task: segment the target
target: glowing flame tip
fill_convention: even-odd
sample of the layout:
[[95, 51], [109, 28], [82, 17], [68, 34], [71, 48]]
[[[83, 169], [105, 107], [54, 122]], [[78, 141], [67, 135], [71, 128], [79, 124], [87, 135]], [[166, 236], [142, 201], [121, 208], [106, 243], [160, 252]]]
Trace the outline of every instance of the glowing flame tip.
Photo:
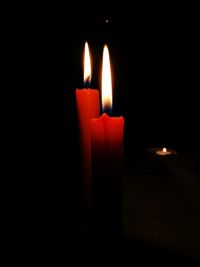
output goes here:
[[91, 63], [90, 58], [89, 47], [87, 42], [85, 42], [84, 60], [84, 83], [90, 83], [91, 81]]
[[103, 109], [108, 109], [106, 108], [112, 109], [112, 89], [111, 72], [110, 62], [109, 51], [107, 45], [105, 45], [103, 51], [103, 55], [102, 72], [102, 103]]

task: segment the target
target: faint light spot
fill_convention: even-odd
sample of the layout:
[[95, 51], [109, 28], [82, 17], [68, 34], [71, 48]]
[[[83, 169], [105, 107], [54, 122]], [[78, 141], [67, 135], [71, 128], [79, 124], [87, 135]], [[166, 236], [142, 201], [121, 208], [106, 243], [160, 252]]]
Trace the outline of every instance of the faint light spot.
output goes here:
[[107, 19], [104, 21], [107, 23], [110, 21]]

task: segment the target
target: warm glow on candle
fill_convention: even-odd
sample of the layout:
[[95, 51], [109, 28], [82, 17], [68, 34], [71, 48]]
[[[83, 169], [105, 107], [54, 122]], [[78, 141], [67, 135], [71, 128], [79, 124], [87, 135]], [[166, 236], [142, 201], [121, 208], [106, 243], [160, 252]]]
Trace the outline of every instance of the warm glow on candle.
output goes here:
[[91, 65], [90, 56], [88, 44], [86, 41], [85, 45], [84, 60], [84, 83], [90, 83], [91, 79]]
[[166, 148], [163, 148], [163, 151], [164, 153], [168, 151], [167, 150]]
[[102, 74], [102, 92], [101, 90], [102, 98], [102, 105], [103, 109], [107, 109], [107, 108], [111, 109], [112, 107], [112, 89], [111, 72], [110, 63], [109, 52], [108, 48], [105, 44], [104, 48], [103, 53]]

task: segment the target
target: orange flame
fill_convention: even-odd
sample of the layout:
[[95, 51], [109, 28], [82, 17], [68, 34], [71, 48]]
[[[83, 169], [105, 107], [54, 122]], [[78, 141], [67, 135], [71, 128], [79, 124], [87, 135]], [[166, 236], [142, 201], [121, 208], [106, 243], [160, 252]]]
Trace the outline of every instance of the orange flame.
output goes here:
[[84, 83], [89, 82], [91, 82], [91, 65], [90, 56], [88, 43], [86, 41], [85, 45], [84, 60]]
[[102, 72], [102, 92], [101, 90], [102, 98], [102, 105], [103, 109], [107, 108], [111, 109], [112, 107], [112, 88], [111, 73], [110, 60], [109, 55], [109, 51], [107, 45], [105, 45], [103, 51], [103, 55]]

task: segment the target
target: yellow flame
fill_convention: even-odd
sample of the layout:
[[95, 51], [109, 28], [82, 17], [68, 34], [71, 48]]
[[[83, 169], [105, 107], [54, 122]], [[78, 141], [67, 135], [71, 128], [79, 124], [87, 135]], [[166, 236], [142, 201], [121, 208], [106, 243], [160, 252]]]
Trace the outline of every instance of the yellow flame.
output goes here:
[[84, 60], [84, 82], [90, 82], [91, 80], [91, 65], [90, 56], [88, 43], [86, 41], [85, 45]]
[[109, 51], [107, 45], [105, 45], [103, 51], [103, 55], [102, 72], [102, 93], [101, 91], [102, 97], [102, 103], [103, 109], [106, 108], [112, 108], [112, 88], [111, 73], [110, 60], [109, 55]]
[[163, 148], [163, 152], [166, 153], [167, 151], [167, 149], [165, 148]]

